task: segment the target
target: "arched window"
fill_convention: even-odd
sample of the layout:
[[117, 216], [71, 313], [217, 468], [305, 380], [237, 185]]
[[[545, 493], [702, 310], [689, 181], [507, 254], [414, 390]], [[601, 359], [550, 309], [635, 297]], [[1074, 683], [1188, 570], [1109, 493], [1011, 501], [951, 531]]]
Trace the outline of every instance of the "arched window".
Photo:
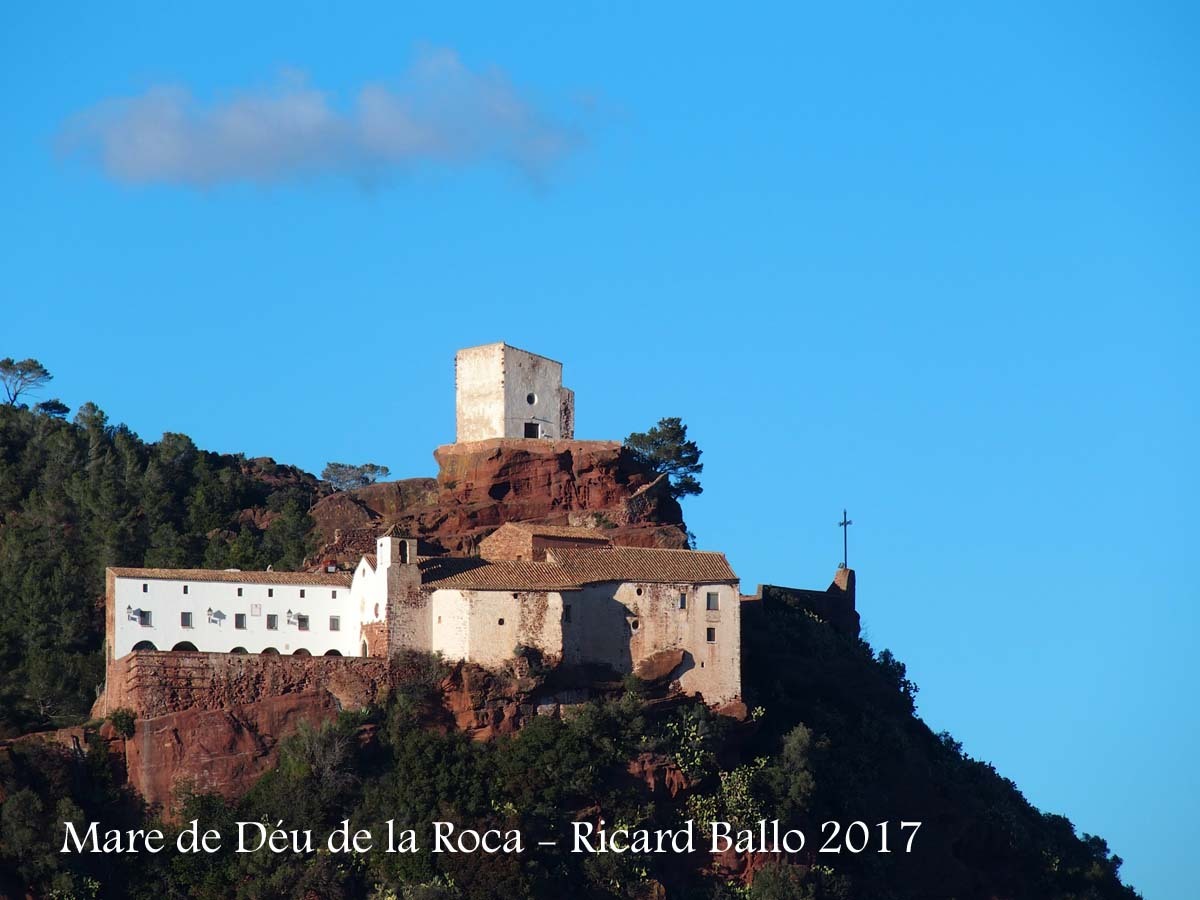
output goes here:
[[197, 647], [192, 643], [188, 641], [181, 641], [172, 647], [172, 651], [191, 652], [197, 652]]
[[295, 650], [292, 655], [299, 656], [311, 656], [311, 652], [304, 648], [300, 648]]
[[339, 657], [343, 655], [339, 651], [335, 649], [330, 649], [332, 650], [327, 651], [324, 655], [328, 657], [330, 656]]
[[132, 648], [133, 651], [156, 651], [157, 649], [153, 642], [147, 640], [143, 640], [135, 644]]
[[279, 651], [273, 647], [267, 647], [261, 651], [261, 655], [279, 655]]
[[239, 646], [232, 649], [229, 653], [236, 654], [246, 654], [249, 652], [243, 647]]

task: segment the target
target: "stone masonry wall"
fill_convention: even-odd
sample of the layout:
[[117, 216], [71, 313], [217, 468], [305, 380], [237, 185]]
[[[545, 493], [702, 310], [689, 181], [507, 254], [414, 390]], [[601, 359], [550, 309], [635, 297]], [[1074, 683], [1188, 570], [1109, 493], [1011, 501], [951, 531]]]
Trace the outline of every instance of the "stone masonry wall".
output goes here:
[[387, 659], [340, 657], [308, 657], [242, 654], [136, 651], [110, 664], [105, 694], [94, 713], [103, 716], [120, 707], [131, 708], [141, 717], [152, 717], [189, 709], [215, 710], [258, 702], [271, 697], [322, 690], [332, 694], [342, 708], [357, 708], [376, 701], [393, 680], [393, 670]]

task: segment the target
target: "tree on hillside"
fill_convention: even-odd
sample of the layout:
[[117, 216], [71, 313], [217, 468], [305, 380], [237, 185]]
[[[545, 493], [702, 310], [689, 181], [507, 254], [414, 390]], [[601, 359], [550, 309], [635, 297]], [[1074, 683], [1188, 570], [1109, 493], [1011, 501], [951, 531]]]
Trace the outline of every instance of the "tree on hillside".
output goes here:
[[65, 418], [70, 411], [69, 407], [57, 398], [54, 398], [37, 404], [34, 408], [36, 412], [46, 415], [58, 418]]
[[39, 390], [54, 377], [38, 360], [30, 358], [17, 362], [11, 357], [0, 360], [0, 382], [4, 387], [9, 405], [16, 406], [21, 394]]
[[687, 428], [678, 417], [664, 417], [646, 433], [631, 433], [624, 441], [625, 447], [657, 473], [669, 476], [671, 496], [677, 499], [682, 496], [700, 494], [702, 488], [696, 476], [702, 472], [704, 465], [698, 461], [702, 452], [693, 441], [687, 439]]
[[385, 477], [391, 473], [388, 467], [371, 463], [353, 465], [337, 462], [329, 462], [323, 470], [321, 476], [322, 480], [329, 482], [335, 490], [342, 491], [364, 486], [374, 483], [378, 478]]

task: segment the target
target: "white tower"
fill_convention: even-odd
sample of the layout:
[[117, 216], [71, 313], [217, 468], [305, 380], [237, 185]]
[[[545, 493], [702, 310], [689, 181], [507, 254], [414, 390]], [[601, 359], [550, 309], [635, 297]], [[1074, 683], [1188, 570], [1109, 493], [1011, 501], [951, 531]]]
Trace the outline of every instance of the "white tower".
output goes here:
[[460, 443], [495, 438], [524, 439], [572, 439], [574, 435], [574, 393], [562, 385], [562, 363], [500, 342], [459, 350], [456, 355], [456, 441]]

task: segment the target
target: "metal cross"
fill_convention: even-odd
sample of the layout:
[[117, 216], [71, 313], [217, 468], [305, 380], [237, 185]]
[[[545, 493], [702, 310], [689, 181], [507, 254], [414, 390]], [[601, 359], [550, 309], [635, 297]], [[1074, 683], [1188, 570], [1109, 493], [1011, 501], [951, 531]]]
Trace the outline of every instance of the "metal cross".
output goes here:
[[840, 567], [844, 569], [848, 567], [848, 527], [854, 523], [847, 518], [847, 512], [844, 508], [843, 513], [842, 521], [836, 524], [843, 529], [843, 561]]

